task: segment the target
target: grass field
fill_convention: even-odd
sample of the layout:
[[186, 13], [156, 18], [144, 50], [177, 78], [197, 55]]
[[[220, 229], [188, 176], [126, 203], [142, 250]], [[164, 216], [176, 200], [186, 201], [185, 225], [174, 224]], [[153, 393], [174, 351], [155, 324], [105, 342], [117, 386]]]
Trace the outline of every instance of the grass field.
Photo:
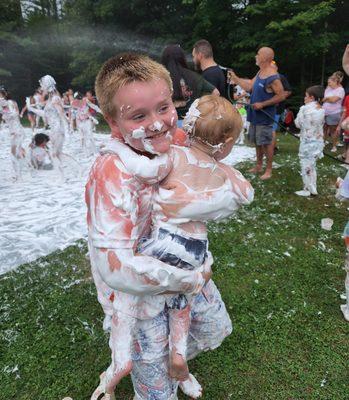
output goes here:
[[[344, 249], [341, 234], [347, 220], [347, 204], [337, 202], [334, 197], [334, 183], [337, 176], [344, 176], [345, 170], [340, 165], [325, 159], [318, 163], [318, 183], [320, 196], [313, 198], [298, 198], [293, 192], [302, 188], [297, 155], [298, 144], [293, 137], [280, 137], [280, 152], [275, 159], [278, 166], [271, 181], [263, 182], [246, 172], [250, 164], [241, 165], [240, 169], [250, 179], [255, 189], [255, 200], [252, 205], [239, 212], [236, 218], [228, 222], [210, 225], [210, 246], [215, 259], [214, 277], [234, 323], [234, 331], [218, 350], [201, 355], [189, 365], [204, 387], [204, 400], [349, 400], [348, 373], [349, 323], [344, 322], [339, 306], [343, 301], [339, 297], [344, 291], [344, 273], [343, 269]], [[59, 400], [68, 395], [75, 400], [88, 400], [98, 380], [98, 375], [109, 363], [109, 354], [106, 335], [102, 331], [102, 314], [90, 276], [86, 244], [82, 241], [76, 245], [50, 255], [0, 277], [0, 305], [1, 309], [0, 362], [1, 384], [0, 399], [41, 400]], [[132, 400], [132, 384], [128, 377], [119, 385], [117, 399]], [[320, 222], [323, 217], [331, 217], [335, 224], [330, 232], [321, 229]]]

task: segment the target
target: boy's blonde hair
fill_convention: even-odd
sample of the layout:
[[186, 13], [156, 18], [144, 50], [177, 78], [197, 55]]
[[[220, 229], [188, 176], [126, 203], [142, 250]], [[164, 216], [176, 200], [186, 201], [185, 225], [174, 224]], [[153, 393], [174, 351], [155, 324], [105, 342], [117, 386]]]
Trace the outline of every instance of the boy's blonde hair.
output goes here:
[[196, 120], [192, 134], [196, 137], [212, 145], [217, 145], [225, 142], [228, 138], [233, 138], [234, 142], [238, 138], [242, 128], [242, 119], [236, 108], [227, 100], [221, 96], [211, 95], [207, 95], [200, 98], [197, 107], [200, 112], [200, 117]]
[[168, 85], [172, 94], [172, 82], [168, 71], [162, 65], [151, 59], [147, 56], [134, 53], [122, 53], [106, 61], [100, 70], [96, 78], [95, 85], [95, 90], [99, 105], [104, 115], [111, 117], [115, 117], [117, 113], [117, 107], [113, 101], [116, 92], [122, 87], [135, 81], [148, 82], [155, 79], [164, 79]]

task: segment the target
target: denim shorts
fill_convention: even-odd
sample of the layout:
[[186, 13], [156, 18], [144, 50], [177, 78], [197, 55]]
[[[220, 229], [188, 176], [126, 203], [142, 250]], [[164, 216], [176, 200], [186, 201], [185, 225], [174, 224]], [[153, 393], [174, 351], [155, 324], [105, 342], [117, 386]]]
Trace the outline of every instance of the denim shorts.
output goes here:
[[337, 126], [339, 123], [341, 117], [341, 113], [336, 113], [338, 114], [334, 114], [326, 115], [325, 118], [325, 123], [329, 126]]
[[273, 130], [273, 125], [256, 125], [250, 124], [249, 130], [248, 133], [248, 138], [250, 142], [258, 146], [266, 145], [270, 145], [272, 143], [273, 135], [272, 136]]

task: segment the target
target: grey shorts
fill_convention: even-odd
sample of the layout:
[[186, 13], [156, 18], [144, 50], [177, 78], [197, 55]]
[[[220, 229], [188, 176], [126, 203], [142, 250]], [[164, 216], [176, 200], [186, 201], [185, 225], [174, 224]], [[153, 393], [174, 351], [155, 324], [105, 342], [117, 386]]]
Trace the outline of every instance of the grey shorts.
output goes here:
[[272, 143], [273, 135], [272, 136], [273, 130], [273, 125], [256, 125], [250, 124], [249, 130], [248, 133], [248, 138], [250, 142], [256, 144], [257, 146], [268, 145]]
[[341, 113], [336, 113], [338, 114], [334, 114], [326, 115], [325, 118], [325, 123], [329, 126], [337, 126], [339, 122], [341, 117]]

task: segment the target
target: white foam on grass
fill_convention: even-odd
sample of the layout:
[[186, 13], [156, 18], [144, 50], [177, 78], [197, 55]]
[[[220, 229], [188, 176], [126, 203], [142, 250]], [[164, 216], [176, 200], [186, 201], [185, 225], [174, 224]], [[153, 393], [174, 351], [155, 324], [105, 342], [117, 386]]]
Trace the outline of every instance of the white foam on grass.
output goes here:
[[[87, 237], [86, 208], [84, 197], [84, 189], [90, 168], [96, 156], [87, 157], [81, 147], [79, 135], [75, 133], [66, 137], [63, 150], [65, 154], [72, 156], [78, 161], [79, 165], [69, 159], [64, 159], [64, 181], [57, 171], [37, 171], [33, 173], [28, 169], [24, 169], [22, 181], [13, 182], [10, 155], [10, 138], [7, 130], [2, 130], [0, 136], [0, 274], [2, 274], [22, 264], [33, 261], [42, 256], [47, 255], [58, 249], [63, 249], [80, 239]], [[243, 146], [235, 146], [224, 162], [230, 165], [254, 158], [254, 149]], [[109, 139], [109, 135], [101, 134], [94, 134], [97, 148]], [[32, 137], [31, 130], [27, 128], [24, 146], [27, 149]]]

